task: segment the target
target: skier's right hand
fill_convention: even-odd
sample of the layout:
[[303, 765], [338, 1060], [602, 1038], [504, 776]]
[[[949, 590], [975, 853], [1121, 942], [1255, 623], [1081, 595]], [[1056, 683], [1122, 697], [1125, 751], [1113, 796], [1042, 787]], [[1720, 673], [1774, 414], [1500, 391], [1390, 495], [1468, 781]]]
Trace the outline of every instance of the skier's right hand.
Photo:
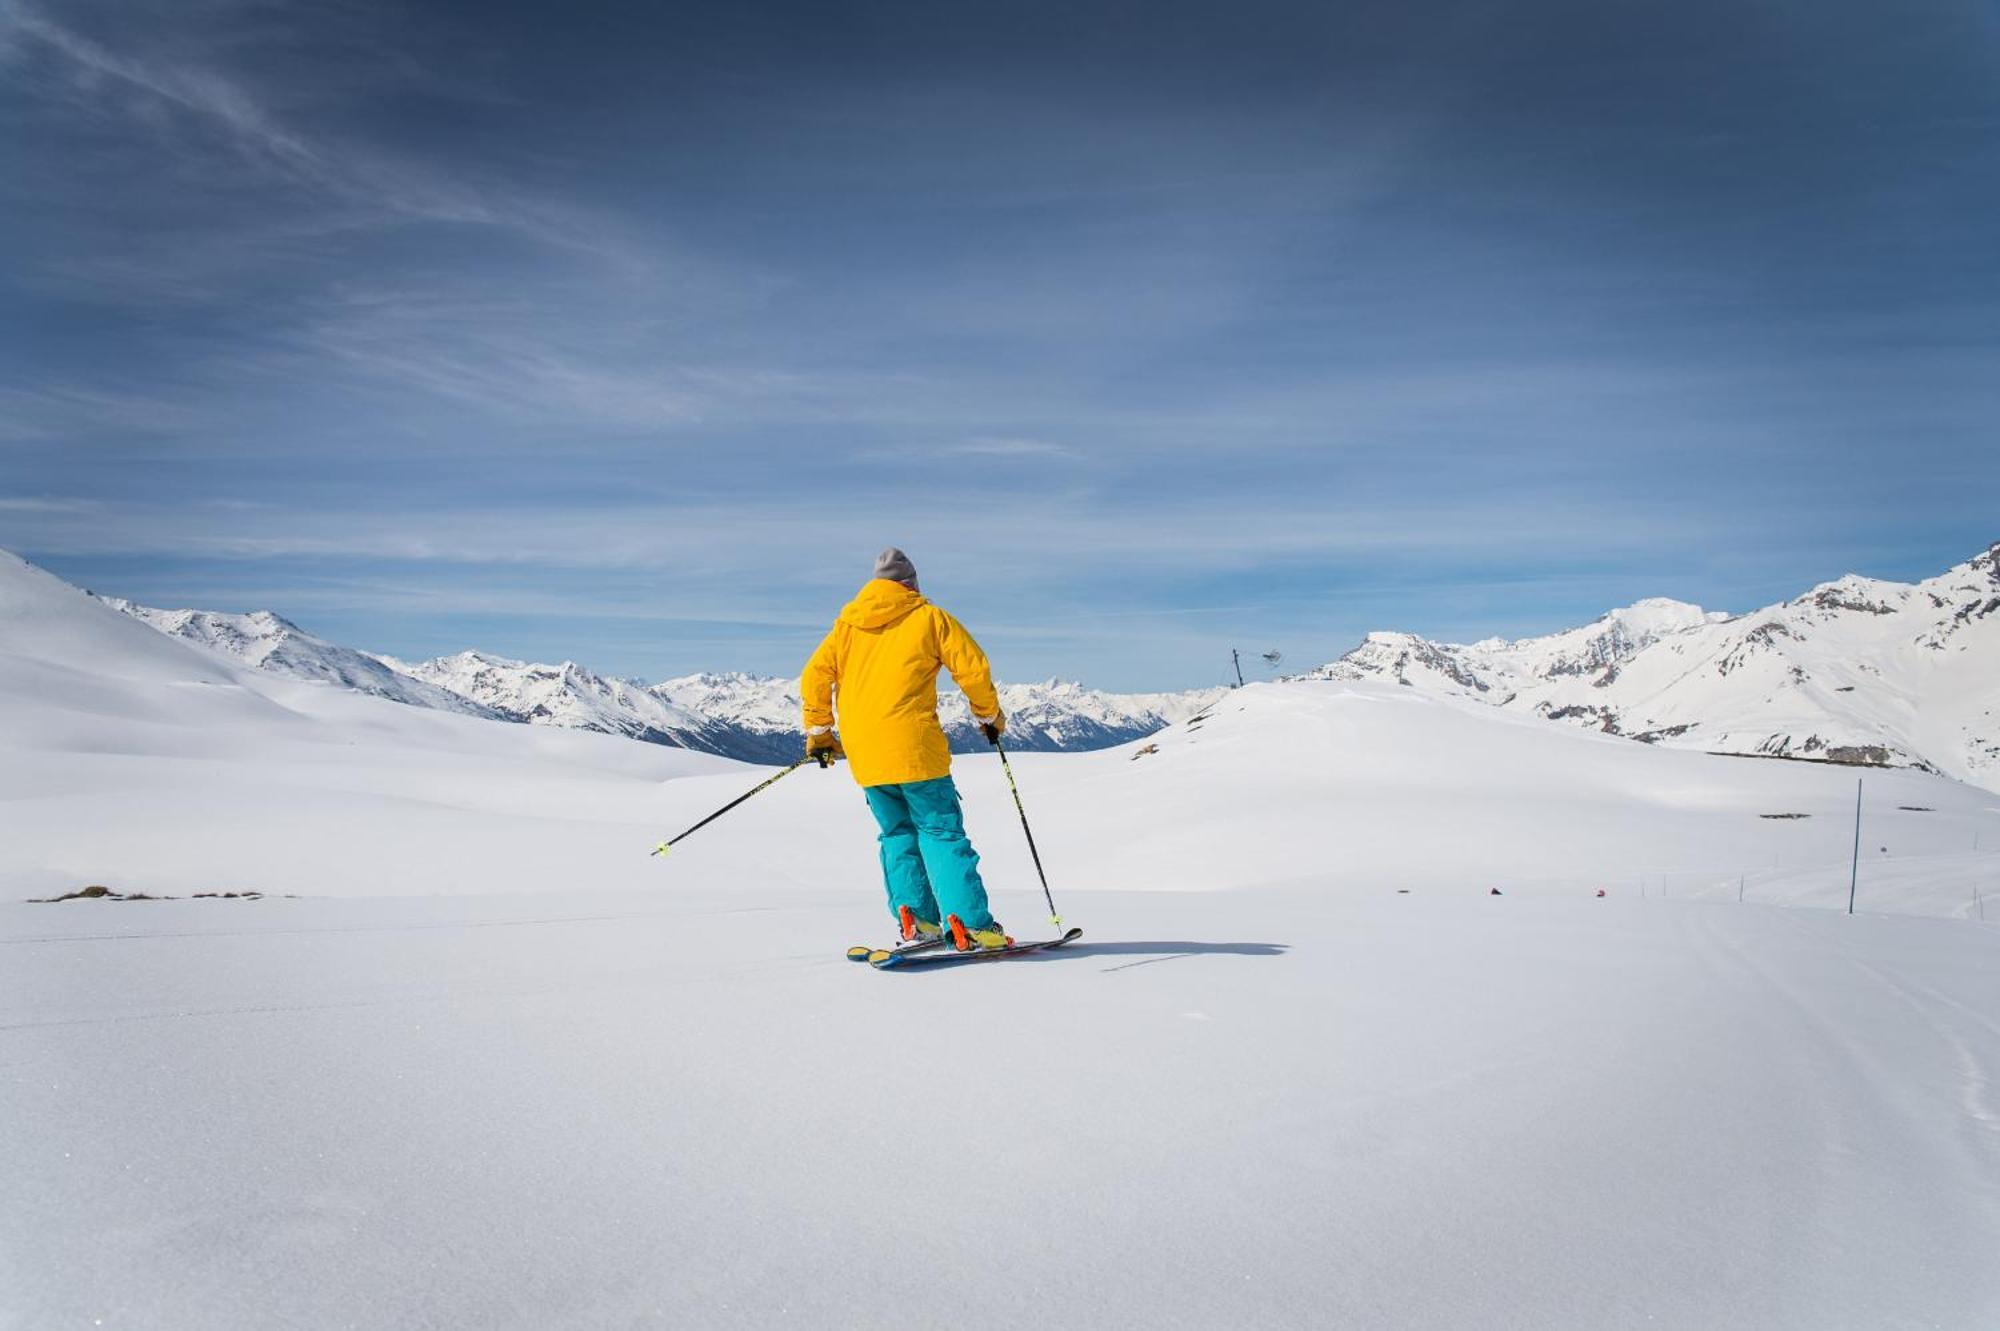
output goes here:
[[837, 734], [830, 729], [818, 733], [809, 733], [806, 738], [806, 755], [809, 760], [816, 761], [824, 770], [843, 755]]

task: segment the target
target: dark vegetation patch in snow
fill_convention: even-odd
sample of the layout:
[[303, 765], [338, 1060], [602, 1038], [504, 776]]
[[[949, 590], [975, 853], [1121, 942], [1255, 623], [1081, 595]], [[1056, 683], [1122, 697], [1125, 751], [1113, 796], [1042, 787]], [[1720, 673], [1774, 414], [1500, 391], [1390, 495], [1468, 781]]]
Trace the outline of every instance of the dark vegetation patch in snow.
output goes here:
[[[46, 904], [79, 899], [126, 901], [176, 900], [181, 898], [148, 894], [140, 892], [122, 893], [100, 884], [94, 884], [56, 897], [29, 899], [30, 904]], [[261, 899], [265, 893], [253, 891], [206, 892], [192, 894], [194, 899]]]

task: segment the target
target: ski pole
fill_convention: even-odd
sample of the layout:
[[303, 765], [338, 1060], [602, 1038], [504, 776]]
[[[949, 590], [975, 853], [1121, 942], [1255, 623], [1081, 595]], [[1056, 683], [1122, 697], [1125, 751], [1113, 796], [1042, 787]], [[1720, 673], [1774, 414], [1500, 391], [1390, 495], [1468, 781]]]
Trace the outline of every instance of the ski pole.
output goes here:
[[989, 733], [988, 738], [998, 753], [1023, 826], [1024, 832], [1051, 914], [1051, 923], [1058, 928], [1062, 928], [1062, 921], [1054, 906], [1048, 883], [1010, 764], [1004, 747], [997, 733]]
[[664, 855], [679, 841], [725, 814], [807, 763], [816, 760], [815, 756], [809, 755], [780, 770], [751, 789], [672, 838], [658, 844], [650, 855]]

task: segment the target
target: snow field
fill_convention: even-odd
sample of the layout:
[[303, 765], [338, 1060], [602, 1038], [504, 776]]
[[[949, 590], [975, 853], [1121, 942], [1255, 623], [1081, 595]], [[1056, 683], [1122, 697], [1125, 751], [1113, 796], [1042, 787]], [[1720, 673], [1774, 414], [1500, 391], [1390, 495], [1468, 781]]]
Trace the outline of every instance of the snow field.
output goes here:
[[[0, 1232], [0, 1325], [63, 1326], [1019, 1325], [1025, 1297], [1070, 1324], [1113, 1326], [1875, 1327], [1988, 1325], [2000, 1310], [2000, 1096], [1996, 929], [1949, 921], [1636, 900], [1370, 897], [1267, 888], [1228, 893], [1073, 893], [1064, 908], [1087, 938], [1045, 957], [942, 971], [877, 974], [823, 943], [857, 934], [855, 902], [826, 890], [102, 904], [1, 907], [0, 1120], [15, 1148]], [[985, 1301], [951, 1293], [960, 1278], [1002, 1291]]]

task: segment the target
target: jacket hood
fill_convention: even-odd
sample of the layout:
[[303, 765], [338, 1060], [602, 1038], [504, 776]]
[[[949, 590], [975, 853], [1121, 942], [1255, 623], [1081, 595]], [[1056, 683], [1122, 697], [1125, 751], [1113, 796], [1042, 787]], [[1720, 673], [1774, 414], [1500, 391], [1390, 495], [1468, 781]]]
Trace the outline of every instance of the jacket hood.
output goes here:
[[896, 622], [927, 602], [924, 596], [896, 582], [885, 579], [873, 579], [864, 585], [853, 600], [840, 610], [839, 619], [854, 627], [864, 629], [880, 629]]

